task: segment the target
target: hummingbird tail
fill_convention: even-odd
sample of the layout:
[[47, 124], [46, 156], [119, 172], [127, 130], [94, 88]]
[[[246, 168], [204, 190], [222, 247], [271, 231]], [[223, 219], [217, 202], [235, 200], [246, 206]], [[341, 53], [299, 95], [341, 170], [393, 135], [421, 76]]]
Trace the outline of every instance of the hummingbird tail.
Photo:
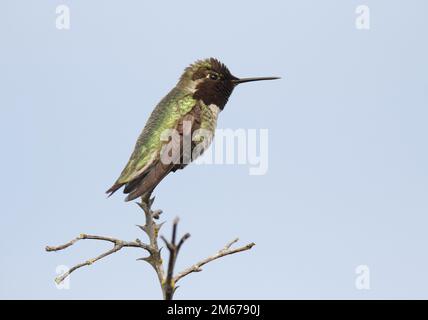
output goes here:
[[124, 201], [131, 201], [135, 199], [140, 197], [145, 194], [152, 191], [158, 184], [169, 172], [166, 167], [168, 167], [160, 163], [156, 164], [150, 169], [139, 176], [130, 181], [122, 183], [116, 182], [111, 188], [106, 191], [109, 197], [122, 187], [125, 186], [123, 193], [128, 195]]
[[140, 197], [145, 194], [154, 190], [154, 189], [165, 177], [173, 168], [175, 164], [163, 164], [160, 160], [141, 176], [129, 182], [124, 189], [124, 193], [129, 194], [124, 201], [131, 201]]
[[114, 193], [124, 185], [124, 183], [115, 183], [111, 188], [106, 191], [106, 194], [108, 194], [108, 197], [112, 196]]

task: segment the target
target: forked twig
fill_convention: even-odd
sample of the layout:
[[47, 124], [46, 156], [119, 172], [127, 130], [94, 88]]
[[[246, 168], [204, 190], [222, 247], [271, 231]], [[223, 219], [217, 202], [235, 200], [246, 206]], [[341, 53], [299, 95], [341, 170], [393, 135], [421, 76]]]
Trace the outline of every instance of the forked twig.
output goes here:
[[164, 285], [165, 300], [172, 300], [176, 287], [175, 288], [174, 274], [174, 270], [177, 257], [180, 249], [184, 242], [190, 237], [190, 233], [186, 233], [180, 240], [178, 244], [176, 244], [176, 236], [179, 219], [177, 218], [173, 221], [173, 226], [172, 237], [171, 242], [168, 242], [165, 237], [161, 236], [161, 238], [164, 242], [168, 249], [170, 254], [169, 258], [167, 276], [165, 280]]
[[82, 234], [68, 242], [62, 245], [56, 246], [48, 246], [44, 249], [49, 252], [63, 250], [73, 245], [80, 240], [96, 240], [109, 242], [113, 244], [113, 248], [91, 259], [87, 260], [72, 267], [66, 272], [55, 279], [56, 283], [61, 283], [65, 279], [73, 272], [81, 267], [88, 266], [126, 247], [131, 247], [143, 249], [150, 255], [136, 260], [143, 260], [149, 263], [154, 269], [157, 275], [162, 291], [164, 300], [171, 300], [177, 288], [176, 283], [181, 279], [191, 273], [202, 271], [201, 267], [210, 262], [225, 256], [251, 249], [256, 244], [252, 243], [235, 249], [230, 249], [239, 239], [233, 240], [215, 254], [200, 261], [174, 276], [174, 270], [178, 254], [185, 241], [191, 236], [188, 232], [176, 243], [179, 218], [175, 219], [173, 223], [171, 241], [168, 241], [165, 237], [161, 236], [169, 252], [169, 258], [166, 276], [161, 255], [161, 249], [158, 245], [159, 232], [164, 222], [158, 224], [154, 221], [160, 218], [161, 210], [154, 211], [151, 209], [154, 199], [148, 195], [138, 204], [145, 214], [145, 224], [137, 226], [145, 232], [149, 240], [148, 244], [142, 242], [138, 239], [131, 241], [126, 241], [110, 237]]
[[45, 250], [49, 252], [63, 250], [71, 246], [80, 240], [88, 239], [91, 240], [98, 240], [110, 242], [114, 244], [113, 248], [101, 254], [96, 257], [83, 262], [76, 265], [71, 268], [66, 272], [55, 279], [56, 283], [60, 283], [66, 278], [73, 272], [78, 269], [82, 267], [91, 265], [97, 261], [110, 255], [120, 250], [125, 247], [132, 247], [141, 248], [150, 251], [149, 247], [138, 239], [130, 242], [110, 237], [99, 236], [95, 235], [81, 234], [79, 236], [72, 240], [62, 245], [58, 246], [46, 246]]
[[215, 254], [206, 258], [187, 268], [181, 272], [177, 274], [174, 278], [174, 283], [177, 283], [179, 280], [193, 272], [198, 272], [202, 271], [202, 266], [206, 264], [222, 257], [251, 249], [256, 243], [250, 243], [244, 246], [235, 249], [231, 249], [231, 246], [240, 240], [236, 238], [225, 246], [224, 248], [220, 250]]

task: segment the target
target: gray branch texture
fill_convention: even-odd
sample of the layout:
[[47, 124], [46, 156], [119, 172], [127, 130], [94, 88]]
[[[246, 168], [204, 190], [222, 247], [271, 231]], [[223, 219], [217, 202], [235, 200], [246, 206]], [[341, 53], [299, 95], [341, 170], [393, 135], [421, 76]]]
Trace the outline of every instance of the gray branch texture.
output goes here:
[[78, 269], [92, 264], [106, 257], [119, 251], [124, 248], [139, 248], [144, 250], [149, 256], [137, 260], [143, 260], [150, 264], [155, 271], [165, 300], [172, 300], [179, 281], [186, 276], [194, 272], [198, 272], [202, 271], [202, 266], [220, 258], [233, 254], [249, 250], [256, 244], [250, 243], [244, 246], [236, 248], [231, 248], [238, 242], [238, 238], [232, 241], [216, 253], [190, 266], [179, 273], [175, 274], [175, 264], [180, 250], [185, 241], [191, 236], [188, 232], [178, 240], [177, 235], [177, 230], [179, 221], [177, 217], [173, 222], [171, 240], [167, 240], [163, 235], [159, 237], [164, 243], [169, 253], [169, 259], [165, 267], [161, 254], [161, 249], [158, 244], [159, 232], [164, 222], [160, 223], [155, 222], [160, 219], [161, 210], [151, 210], [154, 199], [144, 199], [138, 204], [145, 214], [145, 224], [137, 226], [147, 235], [148, 243], [144, 243], [138, 239], [131, 241], [126, 241], [110, 237], [86, 234], [82, 234], [68, 242], [62, 245], [56, 246], [48, 246], [44, 249], [49, 252], [64, 250], [81, 240], [93, 240], [109, 242], [114, 246], [111, 249], [91, 259], [75, 265], [66, 272], [55, 279], [58, 284], [65, 280], [72, 273]]

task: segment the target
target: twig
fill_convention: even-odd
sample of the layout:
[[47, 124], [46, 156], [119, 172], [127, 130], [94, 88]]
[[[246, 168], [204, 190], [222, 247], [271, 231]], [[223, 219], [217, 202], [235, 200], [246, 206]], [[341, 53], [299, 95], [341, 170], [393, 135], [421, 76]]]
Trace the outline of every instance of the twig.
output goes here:
[[174, 270], [177, 257], [180, 249], [184, 242], [191, 236], [188, 232], [182, 237], [177, 246], [176, 241], [176, 236], [179, 219], [177, 218], [173, 221], [173, 226], [172, 237], [171, 242], [168, 242], [165, 237], [161, 236], [161, 240], [162, 239], [166, 245], [170, 253], [168, 266], [167, 275], [163, 288], [165, 300], [172, 300], [176, 288], [175, 286], [174, 279], [173, 274], [174, 276]]
[[225, 256], [237, 253], [244, 251], [249, 250], [256, 244], [254, 243], [250, 243], [244, 246], [234, 249], [230, 249], [232, 245], [236, 243], [239, 239], [237, 238], [227, 244], [224, 248], [220, 250], [215, 254], [200, 261], [181, 272], [174, 278], [174, 283], [177, 283], [179, 280], [193, 272], [198, 272], [202, 271], [202, 266], [210, 262]]
[[154, 221], [160, 218], [161, 210], [153, 211], [151, 207], [154, 201], [154, 197], [150, 199], [150, 194], [146, 194], [138, 204], [145, 214], [145, 224], [137, 226], [145, 232], [149, 240], [148, 244], [143, 243], [138, 238], [134, 241], [126, 241], [110, 237], [82, 234], [68, 242], [62, 245], [56, 246], [48, 246], [44, 249], [49, 252], [63, 250], [73, 245], [77, 242], [83, 239], [105, 241], [113, 244], [113, 248], [105, 252], [94, 258], [81, 263], [74, 266], [69, 270], [55, 279], [56, 283], [61, 283], [65, 279], [73, 272], [81, 267], [88, 266], [120, 250], [125, 247], [133, 247], [143, 249], [149, 253], [148, 257], [137, 259], [147, 261], [154, 269], [157, 275], [162, 291], [164, 300], [171, 300], [177, 288], [176, 283], [182, 278], [191, 273], [202, 271], [201, 267], [210, 262], [228, 255], [251, 249], [255, 244], [251, 243], [239, 248], [230, 249], [239, 239], [236, 239], [230, 242], [222, 249], [215, 254], [195, 264], [175, 276], [173, 275], [178, 254], [183, 244], [191, 235], [188, 233], [181, 237], [177, 245], [176, 238], [177, 240], [178, 217], [173, 222], [171, 242], [169, 242], [162, 235], [161, 237], [169, 251], [169, 258], [166, 276], [161, 255], [161, 249], [158, 244], [159, 231], [164, 222], [158, 224]]
[[164, 223], [157, 224], [154, 219], [159, 219], [159, 215], [163, 212], [160, 210], [152, 211], [151, 207], [153, 203], [155, 198], [150, 198], [150, 194], [143, 197], [141, 203], [138, 204], [145, 214], [146, 222], [144, 226], [137, 226], [146, 233], [149, 239], [150, 244], [149, 247], [150, 249], [148, 257], [137, 259], [139, 260], [143, 260], [149, 263], [154, 269], [158, 277], [159, 282], [163, 293], [165, 299], [164, 282], [164, 272], [163, 263], [161, 255], [161, 250], [158, 245], [157, 241], [160, 229]]
[[92, 259], [90, 259], [82, 263], [76, 265], [71, 268], [66, 272], [55, 279], [56, 283], [60, 283], [64, 280], [73, 272], [81, 267], [88, 266], [103, 258], [108, 256], [120, 250], [125, 247], [134, 247], [149, 250], [148, 246], [137, 239], [134, 241], [125, 241], [110, 237], [99, 236], [95, 235], [82, 234], [74, 239], [62, 245], [58, 246], [48, 246], [44, 249], [49, 252], [55, 251], [59, 251], [67, 248], [71, 246], [77, 242], [77, 241], [86, 239], [93, 240], [97, 240], [110, 242], [114, 244], [113, 248], [107, 251]]

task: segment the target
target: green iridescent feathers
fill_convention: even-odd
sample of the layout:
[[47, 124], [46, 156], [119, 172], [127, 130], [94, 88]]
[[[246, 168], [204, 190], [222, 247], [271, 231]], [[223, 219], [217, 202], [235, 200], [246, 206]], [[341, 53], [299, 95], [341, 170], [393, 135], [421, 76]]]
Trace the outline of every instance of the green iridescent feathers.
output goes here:
[[139, 137], [129, 161], [115, 184], [124, 184], [138, 177], [151, 163], [159, 158], [161, 149], [165, 142], [161, 140], [161, 135], [164, 130], [175, 129], [180, 119], [192, 109], [196, 102], [189, 93], [183, 91], [175, 87], [168, 95], [163, 98], [153, 111], [148, 120], [147, 123]]

